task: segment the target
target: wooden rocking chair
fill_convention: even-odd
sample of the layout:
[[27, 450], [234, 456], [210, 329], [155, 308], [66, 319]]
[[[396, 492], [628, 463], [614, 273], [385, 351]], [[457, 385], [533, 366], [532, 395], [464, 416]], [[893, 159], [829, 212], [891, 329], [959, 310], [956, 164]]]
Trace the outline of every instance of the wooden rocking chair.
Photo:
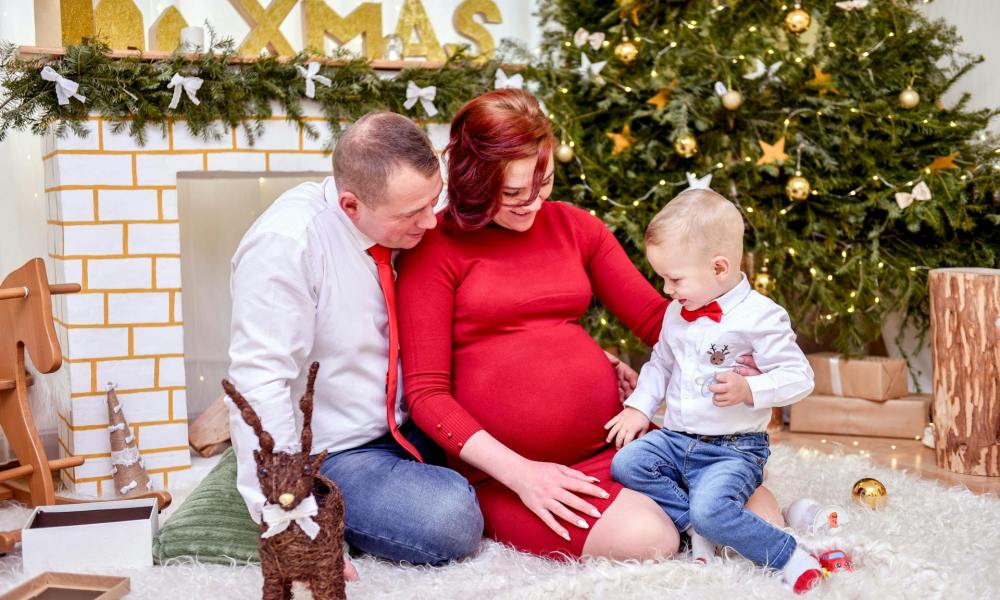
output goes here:
[[[62, 353], [54, 327], [50, 295], [80, 292], [80, 284], [49, 284], [43, 259], [35, 258], [10, 274], [0, 285], [0, 425], [17, 458], [17, 464], [0, 471], [0, 501], [12, 499], [30, 506], [77, 503], [90, 501], [55, 496], [53, 473], [61, 469], [83, 465], [83, 457], [68, 457], [50, 460], [44, 450], [29, 407], [28, 388], [34, 381], [25, 369], [25, 348], [29, 354], [36, 370], [41, 373], [53, 373], [62, 366]], [[20, 539], [20, 531], [0, 532], [0, 554], [9, 552]], [[164, 491], [154, 491], [129, 497], [155, 497], [161, 510], [171, 503], [171, 495]]]

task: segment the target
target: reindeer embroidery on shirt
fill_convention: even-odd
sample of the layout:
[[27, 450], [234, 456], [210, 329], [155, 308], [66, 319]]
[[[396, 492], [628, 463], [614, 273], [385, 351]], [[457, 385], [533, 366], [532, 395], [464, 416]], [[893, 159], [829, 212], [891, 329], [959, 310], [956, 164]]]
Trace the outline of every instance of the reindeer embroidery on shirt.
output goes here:
[[730, 353], [728, 350], [728, 345], [724, 345], [721, 349], [716, 348], [716, 344], [712, 344], [707, 354], [709, 354], [711, 364], [716, 365], [722, 365], [725, 360], [725, 357]]

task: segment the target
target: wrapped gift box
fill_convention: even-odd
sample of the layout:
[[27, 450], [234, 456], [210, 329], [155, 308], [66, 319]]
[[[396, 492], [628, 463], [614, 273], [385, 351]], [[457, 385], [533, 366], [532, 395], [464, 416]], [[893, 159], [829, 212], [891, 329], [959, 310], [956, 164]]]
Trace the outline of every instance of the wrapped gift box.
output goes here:
[[152, 541], [158, 529], [158, 513], [156, 499], [150, 498], [35, 507], [22, 531], [23, 572], [29, 575], [47, 571], [94, 571], [152, 566]]
[[921, 437], [930, 416], [931, 395], [915, 395], [878, 402], [863, 399], [814, 394], [791, 406], [790, 430], [794, 432], [809, 432], [830, 434], [913, 439]]
[[806, 355], [815, 375], [815, 394], [859, 398], [875, 401], [882, 401], [903, 397], [908, 394], [908, 373], [906, 362], [901, 359], [874, 356], [858, 359], [846, 360], [839, 354], [831, 352], [820, 352]]

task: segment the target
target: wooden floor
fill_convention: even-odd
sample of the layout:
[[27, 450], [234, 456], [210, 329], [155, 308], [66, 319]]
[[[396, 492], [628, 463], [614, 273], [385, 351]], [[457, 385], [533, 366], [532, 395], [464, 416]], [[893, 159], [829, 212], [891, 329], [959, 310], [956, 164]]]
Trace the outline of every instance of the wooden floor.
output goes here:
[[947, 485], [961, 485], [975, 493], [1000, 495], [1000, 477], [988, 477], [957, 474], [936, 465], [934, 450], [925, 447], [920, 441], [862, 437], [790, 432], [786, 430], [772, 435], [772, 442], [791, 444], [796, 447], [818, 450], [822, 452], [832, 453], [838, 450], [844, 454], [865, 452], [877, 464], [894, 469], [906, 470], [922, 478], [937, 480]]

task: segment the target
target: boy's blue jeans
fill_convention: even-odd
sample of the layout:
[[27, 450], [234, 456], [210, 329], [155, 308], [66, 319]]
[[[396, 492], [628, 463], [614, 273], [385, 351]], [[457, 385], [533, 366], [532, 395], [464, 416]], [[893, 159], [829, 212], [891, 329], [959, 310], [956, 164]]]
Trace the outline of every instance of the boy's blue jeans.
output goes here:
[[444, 465], [444, 452], [408, 420], [399, 430], [418, 450], [426, 462], [415, 461], [389, 434], [360, 446], [328, 455], [319, 470], [336, 483], [343, 494], [345, 506], [345, 538], [350, 547], [388, 560], [418, 564], [439, 565], [468, 556], [478, 548], [483, 534], [483, 519], [475, 491], [463, 476]]
[[785, 566], [796, 547], [796, 539], [745, 509], [746, 502], [763, 480], [763, 468], [770, 454], [768, 434], [754, 433], [717, 436], [702, 436], [658, 429], [623, 447], [613, 459], [611, 477], [628, 488], [644, 494], [656, 501], [673, 521], [680, 532], [692, 527], [698, 533], [714, 543], [730, 547], [757, 564], [779, 569]]

